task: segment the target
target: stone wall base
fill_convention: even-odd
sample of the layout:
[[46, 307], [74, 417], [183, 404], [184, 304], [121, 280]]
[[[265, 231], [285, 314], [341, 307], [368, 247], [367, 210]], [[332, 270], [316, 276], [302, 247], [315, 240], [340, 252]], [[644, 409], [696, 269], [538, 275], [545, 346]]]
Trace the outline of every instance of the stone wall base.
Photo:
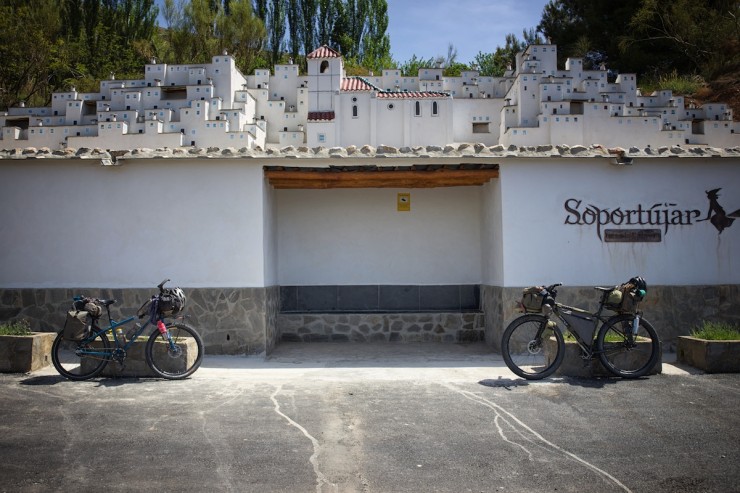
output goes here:
[[[279, 306], [279, 292], [277, 286], [265, 288], [184, 288], [188, 300], [184, 314], [186, 322], [193, 326], [203, 338], [206, 354], [269, 354], [275, 346], [278, 336], [276, 323]], [[63, 328], [66, 314], [70, 307], [74, 296], [79, 295], [118, 300], [111, 310], [112, 317], [119, 320], [135, 315], [140, 306], [155, 293], [156, 289], [137, 289], [60, 288], [56, 289], [0, 289], [0, 321], [15, 319], [25, 319], [30, 322], [32, 330], [42, 332], [57, 332]], [[101, 320], [107, 324], [107, 318], [105, 314]]]
[[[517, 316], [516, 303], [521, 297], [522, 288], [505, 288], [483, 284], [480, 288], [481, 312], [463, 312], [319, 314], [279, 314], [280, 295], [278, 286], [263, 288], [185, 288], [188, 303], [185, 314], [188, 322], [203, 336], [206, 354], [269, 354], [280, 340], [311, 341], [438, 341], [442, 342], [483, 341], [500, 351], [500, 339], [507, 324]], [[687, 334], [704, 320], [740, 322], [740, 287], [736, 285], [716, 285], [712, 286], [650, 286], [646, 300], [640, 305], [645, 317], [653, 324], [667, 350], [675, 351], [676, 337]], [[154, 293], [155, 289], [129, 289], [61, 288], [57, 289], [0, 289], [0, 321], [24, 318], [29, 321], [33, 331], [54, 332], [61, 330], [73, 296], [83, 295], [120, 300], [112, 309], [113, 317], [119, 319], [135, 314], [138, 308]], [[592, 287], [565, 287], [559, 288], [558, 301], [590, 309], [596, 309], [598, 294]]]
[[335, 314], [278, 314], [278, 328], [282, 341], [311, 342], [468, 342], [484, 341], [484, 315], [480, 312], [468, 313], [373, 313]]

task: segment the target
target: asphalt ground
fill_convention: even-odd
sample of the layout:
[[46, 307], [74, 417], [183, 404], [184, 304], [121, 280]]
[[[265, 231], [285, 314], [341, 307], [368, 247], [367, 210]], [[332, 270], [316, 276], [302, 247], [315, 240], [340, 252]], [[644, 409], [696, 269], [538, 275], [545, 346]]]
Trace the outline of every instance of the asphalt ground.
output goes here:
[[202, 368], [186, 381], [150, 379], [98, 379], [82, 382], [66, 381], [51, 367], [26, 375], [0, 374], [0, 492], [89, 491], [404, 492], [740, 492], [740, 375], [708, 375], [665, 363], [663, 374], [637, 380], [557, 378], [528, 383], [508, 371], [499, 355], [480, 344], [285, 344], [279, 345], [271, 358], [206, 356]]

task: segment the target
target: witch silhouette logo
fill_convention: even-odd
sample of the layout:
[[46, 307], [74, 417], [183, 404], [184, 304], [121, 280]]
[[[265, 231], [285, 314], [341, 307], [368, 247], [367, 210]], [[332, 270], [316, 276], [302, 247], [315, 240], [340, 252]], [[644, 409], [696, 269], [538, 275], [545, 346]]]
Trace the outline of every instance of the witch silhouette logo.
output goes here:
[[706, 192], [709, 202], [709, 210], [706, 218], [697, 220], [697, 222], [709, 220], [719, 232], [721, 234], [724, 229], [730, 227], [737, 218], [740, 218], [740, 209], [736, 210], [728, 215], [718, 201], [720, 187]]

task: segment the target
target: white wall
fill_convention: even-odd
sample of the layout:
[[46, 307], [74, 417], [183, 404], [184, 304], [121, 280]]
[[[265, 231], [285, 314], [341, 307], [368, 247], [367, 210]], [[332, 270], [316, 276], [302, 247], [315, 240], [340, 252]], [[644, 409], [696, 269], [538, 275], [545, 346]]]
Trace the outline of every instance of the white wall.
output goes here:
[[[481, 283], [481, 189], [477, 187], [456, 187], [451, 188], [402, 190], [388, 189], [277, 190], [278, 243], [278, 280], [280, 285], [447, 284]], [[411, 196], [411, 212], [397, 212], [397, 196], [398, 192], [409, 192]]]
[[130, 160], [118, 167], [102, 167], [94, 161], [7, 161], [0, 161], [0, 287], [152, 287], [167, 276], [177, 285], [191, 287], [260, 287], [265, 285], [263, 226], [263, 175], [261, 166], [233, 160], [201, 161]]
[[603, 159], [547, 160], [519, 159], [502, 161], [500, 168], [503, 217], [504, 286], [516, 286], [560, 282], [571, 285], [615, 284], [641, 274], [649, 283], [664, 285], [740, 284], [740, 224], [738, 220], [721, 234], [707, 221], [684, 225], [670, 225], [666, 234], [664, 226], [608, 226], [612, 228], [661, 228], [662, 241], [657, 243], [617, 243], [600, 241], [595, 225], [566, 225], [565, 220], [570, 217], [563, 204], [570, 198], [582, 199], [581, 210], [590, 204], [602, 209], [635, 209], [639, 205], [649, 210], [653, 205], [677, 204], [666, 209], [696, 210], [700, 218], [706, 218], [709, 204], [705, 191], [722, 187], [719, 202], [728, 214], [740, 208], [740, 171], [735, 160], [635, 159], [633, 166], [616, 166]]
[[482, 261], [482, 283], [487, 285], [504, 286], [503, 232], [502, 227], [501, 179], [495, 179], [482, 187], [481, 235]]
[[267, 179], [263, 179], [263, 203], [264, 231], [263, 235], [264, 267], [264, 286], [272, 286], [277, 285], [278, 281], [277, 274], [277, 225], [276, 202], [276, 191], [272, 188]]

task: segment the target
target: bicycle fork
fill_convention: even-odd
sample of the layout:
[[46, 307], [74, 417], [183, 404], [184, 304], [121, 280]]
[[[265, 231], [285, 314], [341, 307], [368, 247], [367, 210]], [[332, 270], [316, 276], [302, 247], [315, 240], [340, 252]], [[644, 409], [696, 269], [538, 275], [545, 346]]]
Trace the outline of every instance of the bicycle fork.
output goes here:
[[168, 343], [168, 351], [171, 356], [175, 356], [179, 354], [181, 350], [172, 337], [164, 322], [160, 319], [157, 323], [157, 327], [164, 340]]

